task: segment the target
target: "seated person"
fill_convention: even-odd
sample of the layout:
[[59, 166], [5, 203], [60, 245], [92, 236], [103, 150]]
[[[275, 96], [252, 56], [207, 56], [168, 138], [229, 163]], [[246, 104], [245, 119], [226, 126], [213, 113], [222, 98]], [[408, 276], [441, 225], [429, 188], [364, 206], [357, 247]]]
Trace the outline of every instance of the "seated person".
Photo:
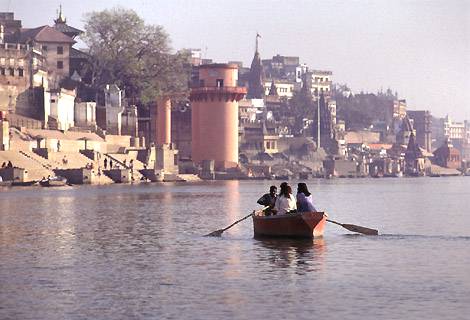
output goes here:
[[298, 212], [315, 212], [317, 211], [314, 206], [313, 203], [313, 199], [311, 194], [308, 190], [307, 185], [304, 183], [298, 183], [297, 196], [297, 208]]
[[297, 209], [296, 202], [292, 194], [292, 190], [290, 186], [285, 182], [283, 182], [280, 187], [280, 193], [276, 200], [275, 206], [273, 210], [271, 211], [275, 214], [286, 214], [294, 212], [296, 212]]
[[277, 190], [276, 186], [271, 186], [269, 190], [269, 193], [264, 194], [257, 202], [258, 204], [270, 207], [264, 210], [266, 216], [271, 214], [271, 210], [274, 208], [277, 196]]

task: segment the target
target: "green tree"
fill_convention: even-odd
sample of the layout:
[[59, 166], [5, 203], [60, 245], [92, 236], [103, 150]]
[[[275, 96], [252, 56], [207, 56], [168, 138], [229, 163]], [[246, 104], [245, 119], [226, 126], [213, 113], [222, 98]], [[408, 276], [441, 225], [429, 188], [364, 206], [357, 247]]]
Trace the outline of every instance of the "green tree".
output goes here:
[[170, 38], [161, 25], [148, 25], [132, 10], [120, 8], [114, 8], [109, 10], [87, 13], [85, 21], [85, 35], [83, 39], [88, 46], [92, 61], [91, 66], [92, 70], [92, 85], [98, 89], [111, 82], [126, 90], [127, 97], [145, 104], [155, 99], [158, 95], [172, 93], [184, 93], [188, 90], [189, 68], [187, 52], [181, 52], [173, 53], [170, 46]]
[[309, 91], [302, 90], [299, 92], [294, 92], [293, 97], [289, 101], [289, 108], [291, 111], [293, 116], [295, 116], [295, 120], [294, 131], [297, 133], [301, 133], [304, 128], [304, 124], [303, 120], [306, 119], [311, 120], [315, 119], [317, 107]]

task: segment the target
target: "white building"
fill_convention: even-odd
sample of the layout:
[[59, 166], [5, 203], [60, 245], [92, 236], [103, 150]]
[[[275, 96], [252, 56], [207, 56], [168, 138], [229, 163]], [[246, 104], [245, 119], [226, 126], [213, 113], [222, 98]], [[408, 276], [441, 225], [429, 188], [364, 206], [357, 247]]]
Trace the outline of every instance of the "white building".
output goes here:
[[316, 70], [311, 70], [313, 71], [309, 72], [311, 75], [311, 91], [312, 95], [316, 96], [318, 91], [319, 92], [329, 96], [331, 92], [332, 82], [332, 71]]
[[123, 93], [117, 85], [113, 84], [109, 85], [109, 83], [104, 90], [105, 98], [106, 120], [106, 133], [111, 134], [121, 135], [122, 119], [122, 114], [124, 110], [124, 106], [122, 105], [122, 101]]
[[[470, 125], [467, 121], [461, 122], [455, 122], [447, 115], [444, 119], [444, 135], [450, 140], [464, 140], [469, 139], [470, 135]], [[469, 142], [466, 143], [470, 143], [470, 140]]]
[[[292, 98], [294, 92], [300, 90], [300, 84], [289, 81], [283, 80], [274, 80], [274, 83], [277, 91], [277, 95], [281, 97]], [[265, 81], [264, 83], [265, 95], [269, 95], [270, 89], [272, 84], [272, 80], [270, 81]]]
[[96, 102], [83, 102], [79, 103], [75, 103], [75, 125], [78, 127], [92, 127], [96, 126]]
[[50, 116], [48, 122], [49, 127], [52, 128], [56, 127], [57, 130], [62, 130], [66, 131], [70, 128], [74, 126], [74, 119], [75, 107], [74, 109], [75, 99], [76, 95], [75, 90], [69, 90], [62, 88], [50, 91]]

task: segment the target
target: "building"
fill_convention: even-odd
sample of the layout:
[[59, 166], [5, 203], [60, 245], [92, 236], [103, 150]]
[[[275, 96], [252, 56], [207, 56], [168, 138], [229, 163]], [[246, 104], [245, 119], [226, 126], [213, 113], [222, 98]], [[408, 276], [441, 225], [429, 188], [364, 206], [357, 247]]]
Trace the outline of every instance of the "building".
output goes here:
[[318, 94], [322, 94], [325, 96], [331, 96], [332, 80], [332, 71], [320, 70], [307, 71], [306, 76], [309, 80], [311, 93], [316, 98]]
[[61, 80], [69, 77], [70, 73], [70, 54], [72, 46], [75, 42], [73, 39], [50, 26], [43, 26], [35, 28], [22, 29], [17, 42], [41, 47], [46, 59], [47, 68], [49, 75], [49, 84], [51, 88], [59, 88]]
[[300, 83], [302, 79], [302, 68], [299, 62], [299, 57], [295, 56], [282, 56], [278, 54], [271, 59], [266, 59], [262, 61], [262, 65], [265, 72], [266, 77], [273, 79], [282, 80], [292, 82], [296, 82]]
[[242, 134], [240, 146], [240, 153], [242, 153], [249, 157], [253, 157], [261, 153], [274, 154], [279, 152], [278, 146], [279, 136], [276, 130], [276, 127], [274, 123], [263, 121], [258, 122], [245, 124], [242, 129]]
[[449, 139], [452, 143], [457, 140], [467, 140], [470, 135], [470, 125], [466, 121], [462, 122], [458, 122], [452, 121], [452, 119], [447, 115], [444, 119], [444, 133], [445, 137]]
[[414, 132], [413, 126], [408, 116], [406, 114], [402, 121], [399, 132], [397, 134], [396, 139], [396, 143], [400, 145], [408, 145], [411, 134], [415, 135]]
[[16, 20], [13, 12], [0, 12], [0, 23], [1, 27], [0, 38], [3, 42], [14, 42], [18, 37], [22, 28], [22, 20]]
[[47, 90], [48, 84], [48, 76], [45, 57], [42, 53], [41, 48], [37, 46], [17, 43], [0, 43], [0, 111], [7, 111], [10, 113], [17, 113], [25, 116], [36, 117], [37, 113], [31, 106], [37, 97], [33, 95], [33, 87], [42, 87]]
[[299, 84], [288, 80], [277, 80], [271, 79], [270, 81], [266, 80], [264, 83], [264, 94], [267, 95], [276, 95], [280, 97], [291, 98], [292, 98], [294, 92], [299, 90], [300, 86]]
[[237, 87], [238, 73], [238, 69], [236, 65], [228, 64], [210, 64], [199, 66], [198, 82], [191, 88], [190, 97], [192, 112], [192, 159], [194, 163], [201, 164], [205, 160], [214, 161], [216, 170], [224, 170], [238, 165], [238, 102], [246, 95], [246, 89], [242, 87]]
[[429, 111], [412, 111], [410, 110], [406, 112], [408, 116], [413, 123], [413, 127], [416, 131], [416, 143], [427, 151], [430, 152], [432, 148], [431, 121], [433, 120]]
[[394, 100], [393, 103], [393, 117], [402, 119], [406, 116], [407, 112], [407, 104], [405, 99], [401, 99], [399, 100]]
[[74, 108], [76, 93], [75, 95], [75, 90], [68, 90], [64, 88], [57, 89], [52, 89], [50, 92], [50, 108], [48, 122], [48, 127], [51, 129], [62, 130], [66, 131], [75, 125], [75, 121], [74, 117], [75, 113], [75, 108]]
[[418, 145], [415, 141], [415, 137], [412, 131], [408, 141], [407, 149], [406, 149], [404, 158], [405, 162], [404, 173], [411, 176], [417, 176], [424, 175], [424, 162], [425, 160], [423, 154], [420, 149]]
[[437, 149], [433, 152], [434, 156], [432, 160], [433, 163], [446, 168], [457, 169], [461, 168], [462, 164], [461, 153], [457, 148], [453, 147], [451, 143], [447, 139], [442, 146]]

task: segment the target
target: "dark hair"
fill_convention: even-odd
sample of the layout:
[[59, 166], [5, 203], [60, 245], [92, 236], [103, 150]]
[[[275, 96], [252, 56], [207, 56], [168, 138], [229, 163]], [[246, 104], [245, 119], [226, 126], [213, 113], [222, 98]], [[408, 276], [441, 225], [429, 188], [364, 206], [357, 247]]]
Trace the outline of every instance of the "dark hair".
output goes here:
[[311, 195], [311, 194], [308, 189], [306, 184], [304, 183], [298, 183], [298, 187], [297, 191], [298, 193], [302, 193], [307, 197]]
[[289, 187], [289, 186], [287, 182], [282, 182], [284, 183], [281, 183], [280, 187], [280, 191], [279, 195], [281, 196], [282, 195], [286, 197], [288, 197], [289, 193], [288, 189]]
[[273, 185], [274, 186], [271, 186], [269, 190], [271, 194], [272, 193], [274, 192], [277, 191], [277, 187]]
[[292, 190], [291, 185], [290, 187], [288, 184], [287, 189], [288, 194], [292, 194]]

